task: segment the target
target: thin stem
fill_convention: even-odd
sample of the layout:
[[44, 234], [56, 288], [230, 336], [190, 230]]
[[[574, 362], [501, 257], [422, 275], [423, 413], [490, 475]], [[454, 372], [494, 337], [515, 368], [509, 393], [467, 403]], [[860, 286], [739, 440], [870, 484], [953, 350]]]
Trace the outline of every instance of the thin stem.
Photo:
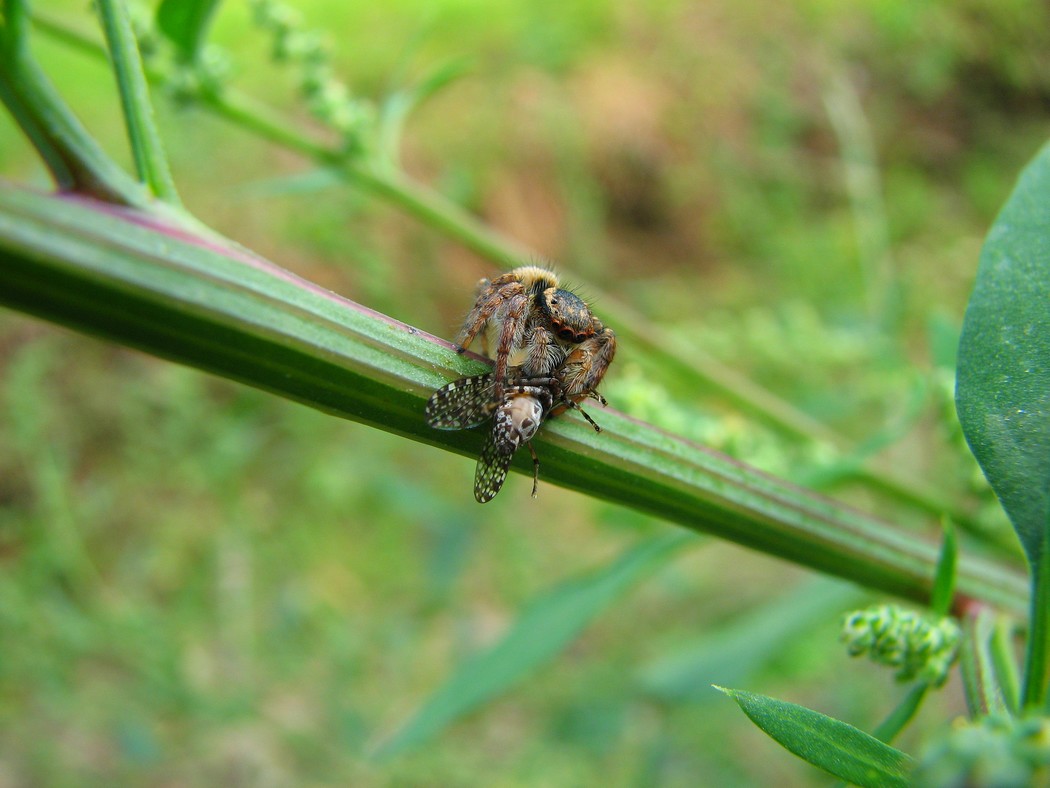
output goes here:
[[331, 166], [341, 159], [323, 142], [302, 132], [279, 117], [273, 111], [240, 92], [227, 88], [219, 92], [205, 92], [198, 97], [201, 104], [221, 117], [262, 138], [305, 156], [324, 166]]
[[0, 47], [0, 97], [41, 156], [60, 189], [94, 196], [112, 203], [146, 208], [149, 199], [141, 187], [110, 159], [83, 127], [54, 88], [32, 56], [28, 43], [27, 4], [22, 0], [4, 0], [5, 35]]
[[158, 199], [176, 205], [180, 202], [154, 116], [150, 93], [136, 39], [123, 0], [96, 0], [97, 5], [120, 95], [130, 146], [138, 176]]
[[941, 617], [950, 615], [954, 594], [956, 565], [958, 558], [958, 547], [954, 528], [950, 521], [945, 520], [942, 524], [943, 537], [941, 552], [938, 562], [931, 604], [932, 613]]
[[991, 635], [990, 653], [1005, 703], [1010, 713], [1016, 715], [1020, 710], [1020, 684], [1013, 639], [1014, 621], [1009, 615], [997, 614]]
[[1029, 624], [1024, 673], [1024, 680], [1022, 696], [1022, 708], [1027, 709], [1034, 709], [1042, 706], [1046, 702], [1048, 663], [1050, 659], [1050, 598], [1046, 595], [1050, 594], [1050, 551], [1044, 539], [1037, 562], [1033, 563], [1032, 571]]
[[874, 737], [887, 744], [891, 743], [918, 711], [929, 688], [928, 683], [920, 682], [912, 686], [901, 701], [872, 733]]
[[970, 606], [964, 621], [965, 634], [960, 661], [964, 690], [971, 718], [976, 718], [996, 714], [1006, 714], [1007, 707], [990, 649], [991, 638], [994, 626], [994, 611], [985, 604], [975, 604]]

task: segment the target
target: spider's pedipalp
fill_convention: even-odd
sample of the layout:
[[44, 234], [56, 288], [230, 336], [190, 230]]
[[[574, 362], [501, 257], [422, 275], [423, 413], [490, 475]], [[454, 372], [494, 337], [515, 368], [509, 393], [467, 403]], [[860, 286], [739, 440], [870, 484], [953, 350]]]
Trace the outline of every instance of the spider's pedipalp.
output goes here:
[[616, 349], [616, 337], [612, 329], [603, 328], [601, 332], [582, 343], [569, 353], [559, 372], [565, 395], [569, 398], [577, 401], [595, 393], [614, 357]]

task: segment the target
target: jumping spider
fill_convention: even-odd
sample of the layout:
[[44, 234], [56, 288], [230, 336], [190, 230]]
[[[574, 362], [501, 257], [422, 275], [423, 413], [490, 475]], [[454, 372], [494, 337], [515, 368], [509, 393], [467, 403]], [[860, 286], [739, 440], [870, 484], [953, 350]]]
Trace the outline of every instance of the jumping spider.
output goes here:
[[457, 339], [458, 351], [463, 353], [478, 335], [491, 329], [495, 335], [495, 358], [493, 398], [499, 404], [509, 380], [509, 369], [519, 367], [524, 378], [560, 377], [562, 399], [578, 402], [596, 390], [614, 357], [616, 346], [615, 333], [592, 314], [587, 304], [578, 295], [559, 287], [558, 277], [549, 270], [535, 266], [522, 266], [492, 280], [483, 279], [478, 283], [476, 300]]
[[[545, 418], [568, 408], [578, 409], [597, 432], [601, 429], [575, 401], [567, 397], [560, 379], [553, 377], [524, 377], [516, 369], [499, 399], [493, 399], [496, 382], [493, 373], [459, 379], [439, 388], [429, 399], [425, 410], [427, 423], [434, 428], [449, 430], [467, 429], [479, 425], [491, 417], [492, 422], [476, 466], [474, 492], [477, 502], [484, 503], [495, 497], [502, 487], [514, 455], [523, 442], [528, 447], [533, 461], [534, 475], [532, 496], [536, 496], [538, 487], [539, 459], [531, 442]], [[594, 391], [593, 396], [604, 402]]]

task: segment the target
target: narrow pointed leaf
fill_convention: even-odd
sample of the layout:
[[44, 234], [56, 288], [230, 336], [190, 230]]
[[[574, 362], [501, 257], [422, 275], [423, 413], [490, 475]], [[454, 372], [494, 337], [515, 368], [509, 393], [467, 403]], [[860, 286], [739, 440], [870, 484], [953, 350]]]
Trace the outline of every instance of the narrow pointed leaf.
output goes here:
[[1012, 195], [993, 224], [982, 250], [975, 285], [966, 313], [960, 344], [956, 398], [960, 421], [970, 447], [1015, 527], [1033, 568], [1037, 565], [1046, 541], [1047, 512], [1050, 508], [1050, 144], [1046, 145], [1024, 171]]
[[849, 783], [870, 788], [903, 788], [910, 784], [908, 777], [914, 762], [911, 757], [848, 724], [798, 705], [743, 691], [718, 688], [733, 699], [756, 725], [785, 748], [810, 763]]
[[377, 750], [376, 757], [388, 757], [408, 749], [435, 735], [457, 719], [513, 686], [561, 652], [583, 629], [626, 591], [690, 540], [677, 533], [648, 540], [630, 549], [618, 559], [604, 568], [558, 585], [529, 605], [500, 641], [463, 664], [442, 687], [436, 691], [410, 720]]

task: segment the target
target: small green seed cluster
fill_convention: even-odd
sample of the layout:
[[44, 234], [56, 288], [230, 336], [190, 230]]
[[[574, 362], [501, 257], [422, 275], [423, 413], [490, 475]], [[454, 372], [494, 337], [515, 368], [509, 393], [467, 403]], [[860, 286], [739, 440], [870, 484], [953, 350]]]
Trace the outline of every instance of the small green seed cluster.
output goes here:
[[841, 639], [846, 643], [851, 657], [867, 653], [873, 661], [896, 668], [896, 678], [902, 682], [920, 678], [935, 686], [943, 684], [957, 656], [961, 632], [957, 624], [950, 618], [930, 620], [917, 613], [892, 605], [884, 604], [851, 613], [845, 617]]
[[299, 68], [298, 85], [310, 111], [315, 117], [335, 130], [342, 138], [346, 152], [358, 152], [363, 145], [366, 130], [373, 125], [375, 117], [374, 108], [367, 102], [354, 98], [344, 83], [333, 75], [330, 48], [322, 33], [305, 29], [303, 21], [298, 12], [275, 0], [251, 0], [254, 21], [258, 27], [269, 33], [273, 41], [271, 55], [275, 62], [288, 64]]

